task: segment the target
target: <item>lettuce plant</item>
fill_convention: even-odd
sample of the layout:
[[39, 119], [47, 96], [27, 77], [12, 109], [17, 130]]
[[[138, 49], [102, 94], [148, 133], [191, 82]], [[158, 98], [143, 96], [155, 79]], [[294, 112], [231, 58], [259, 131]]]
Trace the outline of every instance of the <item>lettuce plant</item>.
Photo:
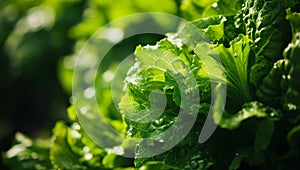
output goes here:
[[[200, 0], [189, 0], [181, 2], [182, 16], [192, 20], [192, 24], [208, 38], [206, 42], [187, 25], [179, 29], [177, 33], [169, 34], [154, 45], [138, 46], [134, 53], [136, 58], [135, 63], [128, 72], [125, 80], [124, 93], [118, 106], [123, 117], [110, 121], [121, 124], [125, 135], [129, 137], [152, 137], [162, 133], [172, 126], [176, 120], [180, 110], [197, 111], [196, 120], [189, 132], [176, 146], [161, 154], [145, 158], [126, 158], [115, 155], [97, 146], [85, 133], [76, 120], [76, 115], [71, 107], [68, 112], [74, 123], [69, 127], [61, 122], [57, 123], [53, 131], [53, 139], [41, 145], [39, 141], [26, 140], [22, 142], [19, 137], [26, 138], [17, 134], [17, 143], [5, 155], [5, 160], [11, 167], [27, 169], [138, 169], [142, 170], [161, 169], [198, 169], [202, 170], [211, 169], [295, 169], [300, 166], [299, 162], [300, 150], [300, 82], [300, 2], [295, 0], [250, 0], [240, 1], [212, 0], [208, 1]], [[212, 119], [218, 126], [216, 130], [208, 140], [203, 143], [199, 143], [199, 134], [211, 108], [213, 110]], [[212, 95], [224, 84], [227, 88], [227, 93], [224, 114], [219, 113], [220, 103], [225, 102], [217, 92], [214, 100]], [[186, 98], [184, 96], [195, 90], [199, 93], [200, 104], [187, 105], [183, 104], [193, 102], [194, 97]], [[141, 143], [147, 147], [163, 147], [166, 138], [162, 138], [153, 143]], [[141, 146], [137, 148], [137, 153], [141, 154], [146, 151]], [[165, 95], [165, 103], [161, 103], [161, 94]], [[177, 131], [184, 129], [184, 125], [175, 127]], [[158, 116], [149, 113], [162, 112]], [[165, 105], [164, 110], [160, 110], [160, 105]], [[114, 106], [107, 104], [107, 109]], [[192, 83], [195, 78], [196, 86]], [[167, 140], [176, 140], [174, 137]], [[129, 147], [124, 144], [123, 148]]]

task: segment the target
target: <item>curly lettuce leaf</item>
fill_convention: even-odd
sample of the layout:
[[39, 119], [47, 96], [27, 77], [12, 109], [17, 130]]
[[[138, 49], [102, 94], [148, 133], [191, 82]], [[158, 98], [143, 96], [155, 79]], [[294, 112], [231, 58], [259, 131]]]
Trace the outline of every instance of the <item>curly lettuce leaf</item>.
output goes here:
[[224, 24], [226, 20], [226, 18], [220, 15], [218, 16], [217, 16], [205, 18], [191, 22], [198, 28], [199, 28], [208, 39], [213, 42], [222, 42], [224, 37]]
[[[121, 111], [124, 115], [127, 126], [127, 134], [132, 137], [144, 137], [155, 136], [163, 132], [170, 127], [177, 118], [180, 109], [191, 110], [196, 109], [200, 111], [202, 116], [199, 120], [204, 121], [209, 109], [209, 105], [202, 100], [210, 101], [210, 83], [207, 72], [203, 69], [203, 76], [207, 77], [202, 79], [196, 75], [198, 69], [202, 68], [198, 57], [194, 54], [185, 46], [177, 46], [176, 40], [184, 42], [182, 39], [171, 37], [158, 42], [155, 46], [138, 47], [135, 52], [137, 62], [130, 70], [126, 79], [126, 93], [119, 105]], [[139, 158], [134, 160], [137, 167], [141, 167], [150, 161], [164, 161], [164, 164], [173, 166], [179, 169], [200, 168], [198, 167], [207, 168], [211, 166], [211, 162], [200, 156], [197, 148], [199, 148], [198, 141], [192, 134], [188, 136], [176, 146], [164, 154], [149, 158]], [[145, 108], [148, 114], [150, 110], [156, 102], [151, 102], [151, 92], [156, 89], [161, 90], [165, 95], [167, 100], [166, 107], [159, 117], [148, 123], [141, 123], [128, 120], [125, 118], [130, 114], [135, 115], [137, 121], [140, 115], [145, 120], [143, 115]], [[188, 94], [192, 91], [199, 88], [200, 97], [202, 102], [200, 106], [195, 105], [188, 109], [185, 103], [191, 103], [193, 98]], [[143, 146], [151, 147], [161, 147], [161, 141], [149, 144], [141, 143], [138, 152], [143, 154]], [[193, 86], [191, 82], [194, 77], [201, 86], [206, 88], [200, 89], [197, 85]], [[185, 157], [176, 158], [170, 156], [180, 152], [184, 152]], [[194, 133], [199, 133], [200, 128], [195, 128]], [[177, 129], [182, 129], [183, 127], [178, 126]], [[167, 140], [173, 140], [172, 137]]]
[[[201, 146], [198, 142], [197, 138], [194, 137], [199, 135], [201, 129], [198, 128], [203, 125], [205, 117], [203, 113], [199, 118], [196, 123], [194, 127], [186, 137], [177, 145], [173, 148], [162, 154], [147, 158], [141, 158], [135, 159], [135, 165], [138, 167], [143, 167], [143, 165], [147, 165], [148, 162], [163, 162], [163, 164], [168, 165], [172, 165], [172, 168], [177, 169], [182, 169], [186, 170], [195, 169], [207, 170], [212, 167], [214, 163], [212, 159], [208, 153], [206, 152], [205, 147]], [[209, 108], [209, 107], [202, 110], [203, 112], [208, 112]], [[173, 156], [176, 155], [178, 156]]]
[[[262, 80], [268, 73], [272, 66], [274, 62], [282, 57], [282, 52], [289, 42], [291, 37], [290, 27], [288, 23], [285, 19], [286, 13], [285, 11], [286, 7], [284, 0], [280, 0], [276, 1], [272, 0], [247, 0], [240, 15], [242, 15], [244, 19], [240, 26], [245, 28], [245, 34], [249, 36], [254, 43], [254, 52], [256, 57], [255, 61], [255, 65], [252, 67], [250, 77], [251, 83], [256, 87], [260, 85]], [[281, 31], [285, 30], [284, 35]]]
[[[145, 137], [154, 136], [161, 133], [173, 124], [175, 120], [180, 108], [188, 109], [198, 109], [198, 105], [193, 108], [187, 108], [186, 103], [192, 103], [191, 99], [186, 97], [192, 95], [194, 90], [198, 90], [196, 84], [194, 87], [190, 87], [193, 82], [192, 70], [189, 69], [191, 64], [192, 56], [187, 49], [183, 50], [172, 43], [167, 38], [159, 42], [154, 46], [137, 47], [135, 54], [137, 62], [130, 70], [126, 79], [125, 95], [119, 104], [120, 111], [123, 114], [128, 125], [127, 132], [128, 136], [141, 137]], [[187, 89], [193, 88], [190, 90], [186, 90], [181, 94], [178, 83], [180, 81], [182, 88]], [[196, 101], [199, 98], [195, 97]]]
[[272, 68], [268, 74], [264, 79], [263, 77], [262, 83], [259, 87], [256, 92], [256, 95], [260, 101], [268, 103], [271, 105], [279, 107], [282, 100], [283, 92], [283, 88], [284, 84], [286, 84], [284, 80], [283, 79], [283, 75], [287, 75], [286, 70], [286, 68], [290, 67], [291, 63], [287, 60], [282, 59], [275, 62]]
[[260, 101], [266, 102], [278, 107], [284, 106], [287, 110], [299, 110], [300, 89], [299, 90], [300, 85], [298, 81], [300, 77], [299, 71], [300, 73], [299, 62], [300, 47], [299, 38], [300, 32], [299, 28], [300, 24], [300, 17], [299, 13], [293, 13], [288, 10], [287, 18], [290, 22], [292, 28], [293, 38], [291, 42], [283, 52], [284, 59], [279, 60], [275, 63], [273, 67], [266, 77], [262, 80], [262, 84], [261, 84], [256, 92], [256, 94]]

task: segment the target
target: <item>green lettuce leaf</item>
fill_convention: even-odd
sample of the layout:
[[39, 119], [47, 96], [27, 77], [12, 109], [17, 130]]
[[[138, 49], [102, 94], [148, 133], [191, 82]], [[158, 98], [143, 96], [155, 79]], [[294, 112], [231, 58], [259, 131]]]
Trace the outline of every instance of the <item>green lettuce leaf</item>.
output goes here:
[[290, 21], [292, 29], [293, 37], [291, 42], [284, 51], [283, 54], [284, 59], [279, 60], [275, 63], [273, 67], [266, 77], [263, 79], [262, 83], [256, 92], [257, 97], [262, 101], [267, 102], [275, 106], [280, 107], [284, 105], [283, 107], [288, 110], [299, 110], [300, 89], [299, 90], [300, 85], [299, 80], [300, 76], [299, 72], [300, 70], [299, 66], [298, 66], [300, 62], [299, 58], [300, 50], [299, 35], [300, 17], [299, 13], [292, 13], [289, 9], [288, 11], [287, 19]]
[[[200, 56], [200, 61], [203, 57], [203, 60], [211, 60], [204, 63], [211, 63], [210, 68], [207, 68], [207, 72], [218, 71], [217, 73], [212, 73], [213, 77], [216, 77], [214, 81], [218, 81], [222, 83], [226, 82], [228, 93], [227, 97], [229, 105], [234, 112], [234, 109], [239, 110], [243, 103], [251, 101], [252, 97], [251, 88], [249, 84], [249, 68], [251, 65], [252, 56], [251, 53], [251, 42], [247, 36], [241, 35], [229, 43], [232, 45], [228, 48], [224, 47], [224, 45], [212, 46], [205, 50], [201, 43], [197, 45], [194, 52]], [[223, 79], [225, 75], [226, 80]], [[221, 66], [224, 66], [223, 70]]]
[[[262, 1], [258, 0], [247, 0], [241, 14], [244, 18], [241, 27], [245, 27], [245, 32], [254, 43], [254, 52], [256, 57], [255, 61], [255, 65], [251, 68], [250, 80], [252, 84], [256, 87], [260, 85], [262, 80], [269, 72], [274, 62], [282, 57], [282, 52], [289, 42], [291, 38], [291, 35], [289, 23], [285, 20], [286, 12], [285, 13], [286, 6], [284, 0], [277, 0], [279, 1], [269, 0]], [[285, 30], [284, 35], [281, 31]]]

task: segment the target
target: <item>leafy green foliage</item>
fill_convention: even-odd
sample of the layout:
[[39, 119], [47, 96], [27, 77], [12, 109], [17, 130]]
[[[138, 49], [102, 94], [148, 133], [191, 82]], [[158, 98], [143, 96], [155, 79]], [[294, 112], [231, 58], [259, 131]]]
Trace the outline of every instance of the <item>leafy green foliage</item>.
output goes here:
[[133, 159], [126, 158], [111, 154], [107, 154], [107, 152], [96, 144], [88, 137], [77, 123], [73, 123], [70, 128], [62, 122], [57, 122], [53, 130], [53, 135], [51, 140], [41, 140], [33, 141], [19, 133], [16, 136], [17, 144], [6, 153], [4, 155], [5, 160], [11, 168], [16, 169], [71, 169], [69, 170], [78, 169], [115, 169], [117, 168], [130, 170], [126, 167], [133, 167]]
[[283, 55], [285, 59], [289, 61], [291, 64], [290, 68], [285, 68], [285, 72], [288, 74], [285, 74], [286, 78], [285, 79], [287, 86], [286, 92], [284, 100], [285, 105], [290, 109], [300, 110], [300, 103], [298, 102], [300, 98], [300, 84], [298, 80], [296, 80], [296, 77], [299, 77], [300, 71], [300, 66], [297, 64], [300, 63], [299, 57], [300, 51], [300, 32], [299, 28], [300, 24], [300, 13], [292, 13], [288, 11], [287, 19], [290, 21], [292, 28], [293, 37], [292, 41], [285, 50]]
[[[257, 96], [261, 99], [275, 104], [283, 104], [287, 110], [299, 110], [299, 105], [296, 101], [298, 100], [299, 96], [299, 82], [294, 79], [298, 73], [298, 68], [297, 64], [299, 63], [297, 57], [299, 53], [299, 42], [298, 44], [299, 38], [298, 34], [299, 20], [299, 15], [296, 13], [292, 13], [289, 8], [287, 18], [290, 21], [292, 29], [293, 37], [291, 42], [283, 52], [283, 59], [278, 60], [274, 65], [269, 74], [263, 79], [263, 83], [260, 87], [257, 92]], [[284, 96], [284, 98], [281, 97]]]
[[[94, 143], [83, 130], [79, 124], [73, 107], [69, 107], [69, 117], [73, 122], [70, 127], [59, 121], [53, 130], [53, 137], [43, 145], [24, 137], [17, 136], [17, 144], [5, 154], [5, 161], [13, 168], [41, 169], [45, 168], [64, 169], [117, 169], [121, 170], [182, 169], [188, 170], [197, 169], [205, 170], [212, 169], [291, 169], [299, 166], [300, 144], [300, 118], [299, 113], [300, 109], [300, 74], [300, 17], [299, 2], [292, 0], [240, 0], [229, 1], [223, 0], [188, 0], [186, 1], [177, 1], [179, 13], [188, 20], [193, 20], [192, 24], [181, 27], [178, 32], [168, 34], [154, 45], [138, 45], [135, 50], [135, 62], [126, 75], [124, 87], [118, 87], [124, 90], [123, 96], [118, 96], [119, 101], [118, 106], [122, 115], [118, 113], [110, 96], [109, 85], [112, 82], [100, 74], [96, 81], [96, 95], [101, 98], [98, 102], [105, 119], [117, 130], [128, 137], [142, 138], [153, 137], [163, 133], [178, 121], [178, 114], [180, 110], [186, 110], [193, 116], [198, 113], [196, 120], [189, 132], [177, 145], [162, 154], [145, 158], [126, 158], [113, 154]], [[122, 14], [114, 14], [111, 4], [107, 4], [91, 1], [89, 8], [93, 15], [72, 29], [71, 35], [79, 39], [78, 44], [106, 21], [91, 22], [104, 12], [108, 21]], [[212, 119], [218, 126], [213, 135], [205, 143], [199, 143], [199, 135], [209, 112], [212, 112]], [[137, 154], [143, 154], [143, 147], [164, 147], [164, 142], [175, 139], [174, 135], [167, 139], [162, 134], [153, 143], [141, 143], [137, 148]], [[227, 88], [226, 101], [222, 99], [220, 88], [225, 84]], [[112, 64], [102, 68], [108, 74], [116, 66]], [[176, 126], [176, 133], [184, 129], [186, 124]], [[223, 102], [225, 102], [225, 110], [222, 115], [219, 111]], [[83, 32], [76, 32], [86, 25], [91, 26]], [[122, 146], [125, 151], [131, 145], [125, 142]], [[108, 7], [106, 11], [99, 11], [98, 8]], [[125, 13], [136, 12], [130, 8]], [[196, 103], [195, 98], [200, 98], [201, 103]], [[34, 154], [40, 159], [33, 159]], [[69, 56], [70, 61], [75, 57]], [[172, 8], [167, 10], [176, 11]], [[135, 2], [137, 6], [141, 3]], [[76, 48], [74, 54], [78, 53]]]
[[[286, 124], [283, 112], [286, 106], [283, 101], [287, 98], [297, 103], [296, 98], [288, 97], [276, 89], [288, 88], [289, 81], [274, 83], [274, 78], [285, 72], [288, 76], [293, 65], [285, 60], [276, 62], [290, 51], [300, 53], [289, 48], [283, 51], [291, 39], [291, 35], [298, 35], [291, 31], [289, 23], [285, 20], [286, 12], [286, 3], [282, 1], [245, 1], [243, 9], [233, 12], [212, 14], [207, 18], [201, 18], [207, 14], [205, 9], [198, 15], [194, 14], [199, 20], [193, 22], [212, 43], [198, 36], [193, 38], [194, 32], [188, 25], [178, 33], [169, 37], [170, 42], [169, 48], [162, 48], [162, 42], [158, 42], [155, 46], [138, 47], [136, 50], [137, 64], [127, 76], [134, 77], [135, 89], [130, 84], [126, 87], [130, 92], [126, 94], [126, 101], [137, 101], [129, 106], [121, 102], [122, 112], [127, 114], [126, 108], [132, 107], [131, 110], [141, 110], [150, 106], [139, 107], [143, 104], [148, 102], [148, 93], [138, 93], [157, 88], [166, 90], [166, 84], [172, 85], [169, 91], [162, 91], [167, 95], [178, 95], [176, 83], [169, 83], [165, 73], [173, 69], [168, 65], [176, 59], [169, 60], [168, 52], [177, 54], [177, 60], [183, 60], [182, 65], [192, 70], [197, 82], [202, 103], [199, 108], [203, 108], [210, 102], [212, 89], [210, 82], [227, 84], [227, 92], [226, 111], [221, 117], [217, 111], [213, 115], [214, 121], [220, 126], [208, 142], [200, 145], [194, 139], [201, 131], [193, 129], [190, 133], [193, 137], [188, 136], [177, 146], [165, 153], [151, 158], [142, 158], [136, 159], [135, 163], [139, 167], [150, 161], [163, 161], [167, 164], [175, 165], [180, 169], [193, 169], [201, 167], [205, 169], [212, 167], [219, 169], [238, 169], [245, 166], [258, 166], [262, 168], [272, 167], [279, 168], [286, 165], [284, 161], [275, 163], [280, 154], [269, 150], [279, 144], [272, 142], [276, 133], [286, 135], [287, 131], [278, 130], [280, 124]], [[142, 134], [146, 137], [158, 134], [155, 130], [165, 131], [157, 127], [151, 127], [152, 123], [144, 127], [138, 125], [131, 121], [127, 121], [129, 134]], [[172, 121], [176, 114], [170, 114], [167, 108], [161, 118], [165, 121]], [[194, 127], [202, 127], [205, 117], [199, 116]], [[169, 104], [175, 102], [172, 107], [180, 108], [179, 102], [173, 96], [173, 101], [167, 100]], [[171, 156], [185, 153], [185, 149], [190, 150], [179, 160]], [[296, 96], [298, 91], [294, 88], [287, 94]], [[265, 77], [275, 62], [274, 69], [270, 73], [273, 77]], [[192, 161], [192, 155], [198, 155], [201, 161]], [[160, 71], [153, 71], [153, 69], [145, 69], [144, 62], [148, 63], [146, 67], [153, 67]], [[288, 139], [297, 138], [297, 127], [291, 133], [296, 135]], [[268, 97], [260, 95], [263, 91], [273, 95]], [[142, 116], [140, 112], [130, 112], [137, 117]], [[279, 100], [283, 103], [273, 103], [269, 100]], [[190, 5], [197, 6], [193, 1], [187, 1]], [[199, 152], [191, 150], [191, 146], [197, 148]], [[166, 60], [165, 64], [159, 65], [161, 60]], [[223, 139], [231, 137], [237, 141]], [[293, 148], [298, 144], [290, 142]], [[290, 30], [285, 35], [280, 32]], [[300, 123], [297, 118], [293, 124]], [[133, 127], [139, 127], [132, 133]], [[202, 152], [207, 159], [201, 157]], [[222, 129], [230, 130], [230, 132], [223, 131]], [[186, 3], [182, 7], [189, 7]], [[297, 66], [300, 62], [293, 62]], [[296, 47], [292, 43], [290, 46]], [[147, 95], [142, 98], [142, 94]], [[164, 126], [169, 125], [165, 122]], [[181, 164], [182, 159], [185, 163]], [[290, 103], [292, 107], [296, 106]], [[227, 35], [232, 32], [236, 33]], [[162, 67], [167, 69], [159, 69]]]
[[[249, 78], [249, 67], [252, 58], [250, 49], [251, 47], [250, 40], [245, 36], [241, 35], [229, 43], [231, 48], [225, 48], [222, 44], [216, 47], [211, 51], [209, 51], [207, 55], [220, 57], [221, 62], [224, 67], [224, 69], [228, 91], [228, 99], [230, 103], [234, 103], [238, 108], [244, 103], [249, 101], [252, 99], [252, 95], [250, 91]], [[195, 51], [197, 54], [197, 49], [196, 47]], [[198, 53], [202, 53], [200, 51]]]
[[289, 23], [285, 19], [286, 14], [285, 10], [287, 8], [283, 0], [275, 1], [267, 1], [249, 0], [245, 2], [245, 6], [243, 9], [243, 14], [245, 14], [245, 25], [244, 25], [246, 33], [254, 43], [254, 52], [256, 57], [255, 64], [252, 68], [251, 73], [251, 77], [250, 82], [256, 86], [260, 85], [262, 79], [270, 70], [274, 62], [282, 56], [282, 52], [289, 42], [291, 38], [291, 32], [282, 33], [283, 30], [290, 30]]

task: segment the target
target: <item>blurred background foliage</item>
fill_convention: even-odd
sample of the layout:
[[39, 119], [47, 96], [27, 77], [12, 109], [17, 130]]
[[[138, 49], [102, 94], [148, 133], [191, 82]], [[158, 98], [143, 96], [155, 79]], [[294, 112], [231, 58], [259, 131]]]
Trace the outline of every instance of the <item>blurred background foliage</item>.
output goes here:
[[[127, 15], [142, 12], [160, 12], [183, 16], [187, 19], [192, 19], [188, 13], [184, 14], [180, 8], [190, 8], [191, 1], [186, 1], [186, 5], [181, 5], [181, 0], [154, 0], [150, 1], [130, 0], [117, 0], [113, 1], [103, 0], [0, 0], [0, 7], [0, 127], [0, 144], [1, 154], [12, 146], [13, 142], [27, 147], [29, 143], [33, 150], [37, 150], [41, 154], [48, 150], [40, 146], [50, 146], [46, 141], [36, 141], [32, 144], [30, 139], [17, 132], [21, 132], [32, 138], [42, 137], [46, 138], [51, 136], [51, 129], [57, 120], [64, 120], [67, 124], [71, 124], [70, 118], [76, 119], [70, 107], [68, 119], [67, 109], [70, 105], [70, 99], [72, 88], [72, 74], [75, 62], [84, 43], [102, 26], [114, 20]], [[131, 37], [121, 42], [112, 49], [108, 54], [109, 59], [102, 69], [106, 74], [97, 81], [102, 90], [96, 93], [109, 96], [109, 81], [110, 69], [115, 69], [119, 58], [131, 54], [137, 45], [153, 44], [163, 36], [150, 34]], [[110, 119], [112, 124], [120, 118], [113, 109], [111, 101], [102, 100], [103, 112]], [[68, 135], [63, 129], [65, 125], [61, 122], [56, 124], [53, 134], [62, 133]], [[162, 21], [157, 20], [153, 21], [163, 28], [166, 23]], [[77, 131], [76, 124], [72, 124], [72, 129]], [[49, 163], [46, 159], [43, 164], [47, 167]], [[123, 30], [130, 30], [126, 24]], [[1, 162], [0, 169], [6, 169]], [[102, 150], [95, 154], [101, 154]], [[13, 139], [16, 133], [16, 140]], [[117, 122], [116, 128], [119, 126]]]

